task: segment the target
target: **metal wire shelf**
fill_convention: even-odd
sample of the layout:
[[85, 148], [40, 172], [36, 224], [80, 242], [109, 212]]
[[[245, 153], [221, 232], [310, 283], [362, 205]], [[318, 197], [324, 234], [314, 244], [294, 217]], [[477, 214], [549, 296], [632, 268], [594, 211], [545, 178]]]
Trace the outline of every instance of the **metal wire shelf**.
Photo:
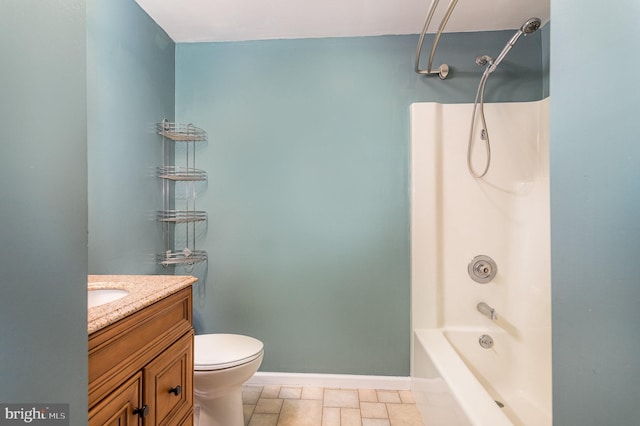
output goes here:
[[186, 124], [170, 122], [165, 119], [160, 123], [157, 123], [157, 132], [164, 137], [180, 142], [190, 142], [207, 141], [207, 132], [197, 127], [190, 123]]
[[182, 223], [198, 222], [207, 220], [207, 211], [185, 210], [164, 210], [162, 211], [158, 211], [156, 217], [157, 221], [161, 222]]
[[207, 175], [206, 171], [194, 168], [183, 167], [175, 166], [162, 166], [157, 168], [157, 177], [170, 180], [177, 181], [207, 181]]
[[192, 265], [196, 263], [208, 261], [207, 252], [203, 250], [191, 250], [186, 248], [181, 251], [168, 251], [162, 254], [157, 255], [157, 259], [158, 263], [164, 266], [178, 265], [183, 264]]

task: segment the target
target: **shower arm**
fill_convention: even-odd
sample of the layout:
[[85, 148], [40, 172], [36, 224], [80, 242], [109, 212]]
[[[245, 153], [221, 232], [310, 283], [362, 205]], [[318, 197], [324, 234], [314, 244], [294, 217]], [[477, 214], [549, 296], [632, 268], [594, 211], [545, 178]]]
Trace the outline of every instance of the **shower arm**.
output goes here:
[[451, 0], [435, 36], [431, 50], [426, 71], [419, 68], [420, 55], [425, 36], [438, 4], [440, 0], [432, 0], [429, 9], [422, 32], [421, 32], [416, 52], [415, 65], [415, 72], [424, 75], [431, 75], [438, 74], [441, 80], [445, 80], [449, 72], [449, 68], [447, 64], [443, 64], [435, 70], [432, 70], [432, 64], [436, 49], [441, 35], [458, 1], [459, 0]]

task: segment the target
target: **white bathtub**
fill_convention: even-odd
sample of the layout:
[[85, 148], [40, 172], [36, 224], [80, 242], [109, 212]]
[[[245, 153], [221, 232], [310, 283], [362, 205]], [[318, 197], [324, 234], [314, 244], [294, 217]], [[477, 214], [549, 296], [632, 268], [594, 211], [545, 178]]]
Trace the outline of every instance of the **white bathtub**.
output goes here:
[[[472, 105], [464, 104], [447, 105], [431, 103], [413, 104], [411, 108], [412, 138], [411, 178], [412, 300], [412, 386], [426, 424], [439, 424], [438, 399], [456, 416], [439, 422], [444, 426], [463, 425], [506, 425], [551, 426], [551, 347], [548, 148], [548, 99], [539, 102], [486, 104], [485, 109], [491, 139], [492, 161], [488, 176], [478, 181], [467, 172], [466, 155], [468, 131]], [[498, 274], [489, 284], [478, 284], [468, 276], [467, 264], [475, 255], [490, 255], [498, 264]], [[475, 308], [479, 302], [486, 302], [498, 312], [498, 320], [488, 319]], [[479, 337], [486, 334], [493, 338], [494, 345], [486, 350], [479, 343]], [[474, 155], [474, 161], [481, 160], [483, 152], [479, 149]]]

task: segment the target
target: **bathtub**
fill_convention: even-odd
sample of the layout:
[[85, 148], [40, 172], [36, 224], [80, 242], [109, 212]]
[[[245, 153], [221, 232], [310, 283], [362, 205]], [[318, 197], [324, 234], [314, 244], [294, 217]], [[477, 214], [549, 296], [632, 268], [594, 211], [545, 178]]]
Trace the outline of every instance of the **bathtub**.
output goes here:
[[[548, 139], [548, 116], [549, 100], [535, 102], [486, 104], [485, 110], [491, 141], [491, 168], [484, 179], [474, 179], [467, 170], [467, 141], [472, 104], [419, 103], [411, 105], [411, 277], [412, 331], [411, 366], [412, 388], [426, 425], [504, 425], [551, 426], [551, 346]], [[469, 276], [468, 265], [476, 255], [489, 255], [497, 264], [497, 275], [489, 283], [477, 283]], [[478, 311], [477, 306], [482, 301], [497, 311], [497, 319], [492, 319]], [[473, 160], [482, 162], [484, 153], [477, 141]], [[491, 336], [490, 348], [480, 345], [480, 336]]]

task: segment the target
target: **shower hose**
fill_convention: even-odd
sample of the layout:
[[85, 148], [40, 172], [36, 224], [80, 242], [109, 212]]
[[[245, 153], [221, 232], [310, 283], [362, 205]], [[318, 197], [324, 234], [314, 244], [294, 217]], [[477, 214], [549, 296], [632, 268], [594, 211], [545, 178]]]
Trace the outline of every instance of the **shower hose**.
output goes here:
[[[468, 143], [467, 156], [467, 163], [468, 169], [471, 175], [476, 178], [481, 178], [485, 176], [489, 169], [491, 161], [491, 152], [490, 141], [484, 111], [484, 95], [486, 83], [490, 74], [487, 68], [483, 74], [479, 84], [474, 102]], [[484, 142], [486, 151], [486, 160], [484, 168], [481, 173], [477, 173], [472, 166], [472, 152], [474, 143], [473, 138], [474, 131], [476, 120], [476, 112], [479, 104], [480, 116], [482, 123], [481, 138]]]

